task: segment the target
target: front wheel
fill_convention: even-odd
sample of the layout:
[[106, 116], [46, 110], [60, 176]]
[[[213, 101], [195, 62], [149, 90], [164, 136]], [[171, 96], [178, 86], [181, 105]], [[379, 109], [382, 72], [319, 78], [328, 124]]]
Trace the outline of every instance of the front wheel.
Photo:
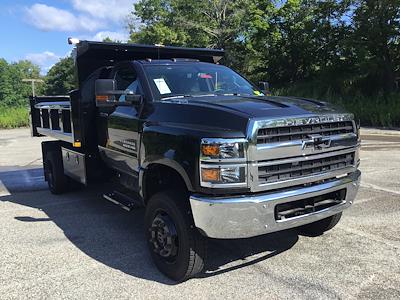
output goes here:
[[342, 215], [342, 213], [338, 213], [338, 214], [332, 216], [312, 223], [301, 226], [298, 228], [301, 235], [302, 234], [308, 236], [316, 236], [320, 235], [336, 226], [340, 220]]
[[167, 191], [158, 193], [151, 197], [146, 207], [145, 222], [146, 237], [148, 241], [148, 246], [154, 262], [158, 269], [168, 277], [176, 281], [183, 281], [194, 276], [203, 270], [206, 258], [207, 242], [206, 238], [202, 236], [194, 226], [188, 201], [188, 199], [179, 194], [179, 191]]

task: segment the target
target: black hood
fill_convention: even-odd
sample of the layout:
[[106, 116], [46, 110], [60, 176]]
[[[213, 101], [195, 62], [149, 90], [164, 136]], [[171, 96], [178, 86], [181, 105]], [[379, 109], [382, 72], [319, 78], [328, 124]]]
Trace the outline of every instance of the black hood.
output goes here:
[[168, 127], [185, 129], [187, 134], [195, 134], [195, 130], [199, 136], [218, 137], [245, 137], [248, 123], [252, 119], [258, 119], [281, 118], [329, 114], [334, 113], [341, 113], [342, 111], [330, 105], [319, 101], [292, 97], [271, 97], [249, 96], [207, 96], [203, 97], [181, 98], [170, 99], [163, 101], [153, 102], [145, 109], [143, 117], [147, 120], [146, 126], [155, 126], [162, 125], [164, 129]]
[[252, 118], [291, 117], [298, 115], [320, 114], [337, 113], [342, 112], [341, 110], [327, 103], [315, 100], [295, 97], [278, 97], [268, 96], [264, 97], [258, 96], [219, 96], [214, 97], [198, 97], [188, 100], [188, 104], [213, 107], [217, 109], [226, 109], [234, 111], [238, 113], [245, 114]]

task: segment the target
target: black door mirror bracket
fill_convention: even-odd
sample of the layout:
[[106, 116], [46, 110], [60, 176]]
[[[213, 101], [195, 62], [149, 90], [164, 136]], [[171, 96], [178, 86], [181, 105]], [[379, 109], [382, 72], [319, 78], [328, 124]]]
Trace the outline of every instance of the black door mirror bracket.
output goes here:
[[143, 100], [143, 96], [139, 94], [126, 94], [125, 97], [125, 102], [130, 104], [131, 105], [139, 105], [141, 104]]
[[262, 91], [264, 95], [271, 95], [270, 91], [270, 87], [269, 82], [265, 81], [260, 81], [259, 83], [259, 87], [261, 91]]

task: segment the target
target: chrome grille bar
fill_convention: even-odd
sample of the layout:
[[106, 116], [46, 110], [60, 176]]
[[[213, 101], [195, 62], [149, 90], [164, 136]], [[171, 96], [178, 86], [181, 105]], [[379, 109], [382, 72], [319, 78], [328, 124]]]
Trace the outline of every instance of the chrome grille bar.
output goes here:
[[257, 135], [257, 144], [263, 144], [281, 142], [289, 141], [306, 139], [309, 135], [314, 134], [319, 134], [325, 136], [337, 135], [342, 134], [350, 133], [354, 132], [353, 123], [352, 121], [346, 121], [342, 122], [335, 122], [315, 124], [307, 125], [278, 127], [260, 128]]
[[290, 163], [277, 164], [269, 166], [262, 166], [258, 167], [258, 175], [259, 183], [267, 183], [299, 178], [305, 176], [310, 176], [342, 169], [354, 165], [355, 153], [347, 153], [349, 154], [334, 155], [322, 158], [313, 159], [311, 156], [308, 160], [297, 161]]

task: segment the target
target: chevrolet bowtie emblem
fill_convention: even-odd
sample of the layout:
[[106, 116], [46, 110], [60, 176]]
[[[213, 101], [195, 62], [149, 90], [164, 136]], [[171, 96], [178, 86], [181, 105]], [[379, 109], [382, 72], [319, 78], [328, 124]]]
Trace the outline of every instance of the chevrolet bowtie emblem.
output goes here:
[[317, 135], [308, 135], [307, 137], [308, 139], [302, 141], [302, 147], [303, 151], [305, 149], [312, 148], [315, 150], [320, 150], [324, 148], [329, 148], [331, 144], [331, 140], [330, 137], [328, 137], [316, 134]]

